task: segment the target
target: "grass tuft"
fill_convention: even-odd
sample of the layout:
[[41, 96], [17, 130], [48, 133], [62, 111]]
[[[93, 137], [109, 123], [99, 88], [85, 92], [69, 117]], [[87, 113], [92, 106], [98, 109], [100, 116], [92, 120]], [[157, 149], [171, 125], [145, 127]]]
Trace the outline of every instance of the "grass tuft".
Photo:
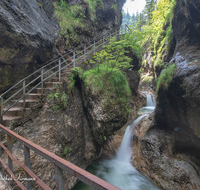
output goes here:
[[172, 65], [171, 65], [163, 70], [160, 76], [158, 77], [157, 84], [156, 92], [158, 92], [158, 91], [161, 87], [165, 90], [168, 89], [169, 86], [174, 76], [177, 71], [177, 68], [175, 64], [174, 64]]

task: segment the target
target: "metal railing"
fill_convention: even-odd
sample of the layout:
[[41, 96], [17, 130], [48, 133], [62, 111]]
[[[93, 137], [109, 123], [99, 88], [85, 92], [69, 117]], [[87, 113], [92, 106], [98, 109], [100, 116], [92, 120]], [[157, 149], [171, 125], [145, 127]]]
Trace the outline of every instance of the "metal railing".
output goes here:
[[[41, 87], [41, 95], [45, 94], [44, 93], [44, 82], [56, 75], [58, 76], [60, 82], [61, 80], [61, 73], [64, 69], [73, 64], [74, 69], [75, 67], [77, 62], [81, 61], [85, 62], [88, 56], [95, 53], [97, 49], [103, 47], [109, 42], [112, 37], [116, 36], [116, 38], [119, 34], [123, 34], [126, 33], [129, 29], [127, 25], [124, 25], [119, 28], [106, 33], [99, 37], [75, 49], [75, 50], [63, 55], [58, 58], [57, 58], [52, 61], [34, 72], [20, 81], [1, 95], [0, 97], [1, 117], [2, 122], [3, 120], [3, 116], [8, 110], [14, 106], [21, 100], [23, 100], [23, 108], [25, 108], [25, 97], [31, 92], [38, 87]], [[14, 94], [10, 95], [11, 91]]]
[[[31, 150], [38, 154], [47, 160], [54, 164], [55, 170], [55, 178], [56, 190], [64, 190], [64, 186], [63, 171], [65, 171], [83, 182], [91, 187], [95, 189], [102, 190], [120, 190], [120, 189], [99, 178], [88, 172], [80, 168], [65, 160], [50, 152], [22, 137], [0, 124], [0, 130], [7, 135], [7, 149], [1, 141], [1, 135], [0, 138], [0, 162], [11, 176], [14, 181], [21, 189], [25, 189], [30, 190], [32, 189], [32, 184], [31, 180], [26, 180], [26, 188], [17, 178], [13, 172], [13, 162], [22, 167], [25, 171], [25, 178], [33, 179], [39, 186], [46, 190], [51, 190], [51, 188], [49, 187], [41, 180], [31, 171], [31, 164], [30, 159], [31, 161], [30, 150]], [[18, 160], [14, 158], [12, 154], [13, 140], [16, 140], [21, 143], [24, 147], [24, 163], [22, 163]], [[8, 165], [1, 159], [2, 153], [1, 147], [8, 156]]]

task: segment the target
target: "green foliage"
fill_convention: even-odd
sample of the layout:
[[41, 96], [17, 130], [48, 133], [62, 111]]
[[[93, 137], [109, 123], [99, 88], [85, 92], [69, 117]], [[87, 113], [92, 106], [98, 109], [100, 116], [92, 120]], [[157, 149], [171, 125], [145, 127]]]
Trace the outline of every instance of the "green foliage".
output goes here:
[[[53, 102], [52, 108], [55, 112], [56, 111], [61, 108], [63, 108], [64, 109], [67, 105], [68, 102], [67, 95], [64, 91], [62, 91], [61, 85], [58, 90], [56, 86], [53, 87], [54, 90], [50, 92], [48, 96], [47, 97], [48, 102], [54, 101]], [[60, 92], [57, 92], [58, 91]]]
[[159, 0], [158, 2], [154, 0], [146, 0], [146, 4], [145, 8], [142, 13], [138, 17], [138, 22], [137, 20], [136, 25], [135, 29], [140, 29], [143, 34], [144, 38], [142, 41], [142, 45], [147, 47], [153, 52], [154, 56], [152, 60], [154, 67], [157, 66], [159, 67], [162, 66], [163, 59], [165, 54], [166, 54], [170, 47], [170, 43], [172, 35], [171, 20], [172, 20], [173, 12], [173, 8], [176, 2], [175, 0]]
[[[132, 59], [124, 54], [129, 53], [129, 52], [124, 49], [130, 47], [130, 45], [127, 40], [124, 40], [116, 41], [115, 37], [113, 38], [112, 38], [110, 43], [101, 51], [100, 52], [95, 54], [93, 63], [97, 63], [95, 64], [98, 65], [98, 69], [100, 64], [104, 64], [104, 66], [108, 68], [107, 71], [112, 72], [114, 68], [116, 68], [120, 69], [125, 68], [127, 69], [131, 67], [130, 63], [132, 60]], [[99, 72], [99, 69], [98, 70]]]
[[113, 4], [112, 7], [115, 11], [116, 14], [117, 11], [117, 4]]
[[54, 11], [55, 15], [60, 27], [60, 34], [66, 37], [66, 45], [70, 46], [71, 43], [78, 43], [78, 36], [76, 31], [81, 29], [83, 30], [87, 30], [87, 23], [89, 19], [94, 22], [96, 19], [96, 10], [103, 8], [103, 1], [101, 0], [84, 0], [85, 2], [88, 6], [89, 17], [86, 21], [85, 8], [82, 7], [85, 5], [78, 4], [72, 5], [68, 5], [68, 4], [65, 0], [61, 0], [53, 3], [54, 7]]
[[70, 45], [70, 40], [72, 40], [75, 42], [78, 40], [77, 35], [75, 29], [78, 28], [83, 28], [84, 26], [82, 10], [82, 6], [78, 4], [69, 6], [64, 0], [59, 1], [61, 2], [55, 2], [53, 3], [55, 12], [55, 15], [60, 27], [60, 33], [66, 37], [66, 44], [69, 45]]
[[136, 56], [140, 59], [142, 58], [140, 40], [141, 42], [142, 36], [141, 32], [137, 31], [132, 31], [132, 33], [126, 34], [118, 41], [115, 38], [115, 37], [111, 39], [110, 43], [102, 50], [98, 53], [95, 54], [94, 59], [92, 62], [95, 63], [99, 68], [99, 64], [104, 64], [109, 68], [111, 68], [110, 72], [112, 72], [114, 68], [122, 69], [128, 69], [132, 67], [130, 64], [132, 60], [128, 55], [130, 53], [129, 50], [131, 49]]
[[65, 147], [63, 152], [64, 156], [66, 156], [68, 152], [72, 151], [72, 148], [70, 147]]
[[60, 93], [54, 92], [51, 91], [47, 97], [47, 100], [55, 99], [58, 98], [59, 94]]
[[158, 76], [157, 85], [156, 91], [157, 93], [160, 87], [161, 89], [161, 86], [164, 90], [168, 89], [169, 86], [174, 76], [177, 71], [177, 68], [175, 64], [173, 64], [164, 69], [159, 77]]
[[149, 76], [143, 75], [141, 78], [143, 83], [151, 83], [153, 79], [153, 76]]
[[69, 93], [71, 93], [71, 92], [74, 87], [76, 80], [77, 76], [82, 76], [82, 75], [84, 71], [83, 72], [82, 68], [78, 67], [74, 67], [76, 68], [73, 68], [71, 73], [69, 77], [69, 82], [67, 88]]
[[68, 89], [70, 93], [76, 82], [78, 76], [82, 79], [86, 89], [86, 92], [90, 92], [94, 95], [99, 96], [103, 99], [103, 103], [104, 109], [109, 110], [111, 114], [116, 105], [120, 105], [120, 112], [126, 115], [129, 110], [129, 105], [128, 107], [129, 100], [131, 93], [128, 82], [125, 76], [121, 70], [126, 70], [132, 67], [130, 64], [131, 58], [126, 55], [130, 52], [126, 48], [132, 48], [132, 44], [126, 39], [130, 39], [127, 36], [119, 41], [117, 41], [113, 38], [109, 44], [101, 51], [95, 54], [94, 59], [90, 62], [96, 65], [91, 69], [84, 72], [81, 68], [75, 68], [71, 74], [69, 78]]
[[103, 136], [104, 140], [108, 139], [106, 137], [106, 136]]
[[52, 105], [52, 107], [53, 111], [57, 111], [60, 107], [59, 105]]
[[40, 7], [41, 9], [43, 5], [42, 4], [38, 2], [38, 4]]
[[143, 73], [142, 72], [141, 67], [138, 71], [139, 74]]
[[125, 34], [123, 38], [126, 42], [127, 43], [127, 47], [131, 47], [134, 54], [140, 59], [142, 59], [142, 50], [141, 41], [142, 41], [144, 37], [143, 33], [138, 30], [130, 29], [131, 31], [131, 33], [129, 33]]
[[104, 8], [103, 1], [104, 0], [83, 0], [88, 4], [89, 8], [90, 19], [93, 21], [95, 21], [96, 17], [96, 10], [99, 9]]
[[127, 111], [129, 111], [128, 107], [129, 99], [131, 92], [126, 78], [119, 68], [111, 68], [104, 64], [100, 64], [99, 66], [87, 71], [83, 74], [82, 78], [86, 87], [86, 90], [91, 92], [91, 93], [95, 95], [100, 96], [104, 99], [104, 108], [109, 111], [112, 112], [112, 108], [113, 110], [116, 105], [121, 105], [121, 111], [127, 113]]

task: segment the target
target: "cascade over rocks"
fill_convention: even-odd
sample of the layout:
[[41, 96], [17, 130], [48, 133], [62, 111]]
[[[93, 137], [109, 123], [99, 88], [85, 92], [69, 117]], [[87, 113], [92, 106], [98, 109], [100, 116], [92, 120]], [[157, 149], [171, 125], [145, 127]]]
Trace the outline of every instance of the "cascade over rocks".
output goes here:
[[200, 108], [200, 84], [199, 86], [200, 77], [200, 2], [193, 0], [186, 0], [184, 1], [178, 0], [174, 10], [174, 16], [172, 21], [173, 35], [173, 39], [175, 46], [170, 64], [175, 63], [177, 67], [177, 72], [167, 90], [160, 88], [158, 93], [156, 110], [154, 116], [152, 116], [144, 131], [140, 131], [140, 135], [138, 135], [138, 141], [136, 144], [133, 162], [134, 166], [154, 180], [156, 183], [164, 189], [170, 190], [172, 189], [177, 190], [185, 189], [196, 190], [200, 189]]
[[[0, 3], [0, 66], [0, 78], [1, 82], [0, 87], [0, 93], [3, 93], [7, 89], [38, 68], [47, 61], [61, 53], [63, 53], [70, 49], [65, 45], [65, 37], [60, 34], [60, 29], [55, 17], [53, 3], [56, 0], [12, 0], [14, 1], [6, 0], [2, 0]], [[84, 11], [86, 23], [85, 26], [82, 30], [79, 28], [75, 28], [78, 38], [78, 43], [71, 44], [71, 49], [88, 41], [95, 37], [97, 37], [110, 30], [119, 27], [121, 24], [122, 16], [121, 12], [123, 4], [126, 0], [113, 0], [103, 1], [103, 8], [95, 10], [96, 19], [93, 22], [91, 16], [88, 12], [89, 6], [84, 0], [70, 0], [66, 1], [69, 5], [80, 4], [85, 12]], [[89, 29], [91, 33], [84, 32]]]

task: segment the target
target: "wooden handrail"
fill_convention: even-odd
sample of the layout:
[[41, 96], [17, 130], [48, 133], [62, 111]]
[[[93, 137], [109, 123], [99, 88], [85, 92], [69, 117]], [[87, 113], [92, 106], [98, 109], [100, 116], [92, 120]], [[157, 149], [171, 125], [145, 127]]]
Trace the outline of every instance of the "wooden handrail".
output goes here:
[[[84, 170], [67, 161], [52, 153], [43, 148], [24, 138], [15, 133], [4, 126], [0, 124], [0, 130], [2, 131], [12, 138], [16, 139], [18, 141], [22, 144], [28, 149], [32, 150], [41, 156], [55, 165], [56, 173], [56, 175], [60, 176], [56, 179], [57, 189], [62, 190], [64, 190], [63, 177], [63, 171], [67, 171], [67, 172], [91, 187], [95, 189], [104, 190], [118, 190], [120, 189], [116, 187], [103, 180]], [[30, 177], [32, 175], [30, 171], [24, 166], [25, 171], [29, 173]], [[0, 145], [1, 147], [5, 148], [2, 144], [1, 142]], [[15, 162], [19, 165], [21, 164], [19, 163]], [[30, 157], [28, 160], [30, 161]], [[25, 159], [27, 159], [26, 156]]]

